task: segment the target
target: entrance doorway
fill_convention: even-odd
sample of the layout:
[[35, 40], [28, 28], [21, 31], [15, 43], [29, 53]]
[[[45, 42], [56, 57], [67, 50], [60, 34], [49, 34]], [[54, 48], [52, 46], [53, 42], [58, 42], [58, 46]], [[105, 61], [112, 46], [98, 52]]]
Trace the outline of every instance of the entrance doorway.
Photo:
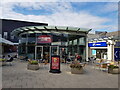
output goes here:
[[41, 59], [48, 60], [48, 63], [51, 57], [51, 55], [59, 55], [59, 46], [36, 46], [35, 49], [35, 59]]

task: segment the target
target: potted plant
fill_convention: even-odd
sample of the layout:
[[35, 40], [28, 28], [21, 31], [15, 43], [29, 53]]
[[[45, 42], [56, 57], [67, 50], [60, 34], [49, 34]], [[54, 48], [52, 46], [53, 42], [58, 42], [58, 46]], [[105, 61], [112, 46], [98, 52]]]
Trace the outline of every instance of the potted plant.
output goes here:
[[32, 70], [38, 70], [39, 69], [39, 65], [38, 61], [34, 60], [28, 60], [28, 62], [27, 69]]
[[2, 66], [6, 65], [6, 59], [2, 59], [1, 57], [0, 62], [0, 66]]
[[84, 73], [83, 66], [82, 64], [78, 63], [73, 63], [70, 65], [71, 69], [71, 73], [74, 74], [80, 74]]
[[116, 74], [120, 73], [120, 70], [118, 66], [114, 65], [109, 65], [108, 68], [108, 73]]

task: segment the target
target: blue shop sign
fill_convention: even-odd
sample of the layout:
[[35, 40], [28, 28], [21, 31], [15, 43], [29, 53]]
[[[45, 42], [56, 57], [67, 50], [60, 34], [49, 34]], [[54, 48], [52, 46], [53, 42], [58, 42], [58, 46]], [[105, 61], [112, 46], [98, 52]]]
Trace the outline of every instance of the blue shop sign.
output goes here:
[[115, 61], [119, 61], [120, 59], [120, 48], [114, 48], [114, 57]]
[[105, 42], [97, 42], [93, 43], [88, 43], [88, 47], [107, 47], [107, 43]]

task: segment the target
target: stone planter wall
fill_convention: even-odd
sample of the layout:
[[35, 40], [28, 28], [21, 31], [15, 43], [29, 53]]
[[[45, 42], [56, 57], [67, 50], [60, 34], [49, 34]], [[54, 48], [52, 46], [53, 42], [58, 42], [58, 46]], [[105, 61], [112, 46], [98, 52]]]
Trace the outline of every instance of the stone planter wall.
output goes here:
[[108, 68], [108, 73], [117, 74], [119, 74], [120, 73], [120, 69], [118, 68]]
[[0, 66], [4, 66], [8, 63], [5, 62], [0, 62]]
[[34, 65], [36, 64], [28, 64], [27, 67], [27, 69], [32, 70], [38, 70], [39, 68], [39, 64]]
[[71, 68], [71, 73], [74, 74], [83, 74], [84, 73], [84, 69], [83, 68], [79, 69], [75, 68]]

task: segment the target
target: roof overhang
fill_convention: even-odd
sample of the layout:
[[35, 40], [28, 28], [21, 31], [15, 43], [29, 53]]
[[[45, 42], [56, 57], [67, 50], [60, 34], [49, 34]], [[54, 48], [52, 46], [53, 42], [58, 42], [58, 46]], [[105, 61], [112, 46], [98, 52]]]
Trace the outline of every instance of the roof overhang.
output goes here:
[[1, 44], [14, 45], [14, 43], [1, 37], [0, 38], [0, 42]]

